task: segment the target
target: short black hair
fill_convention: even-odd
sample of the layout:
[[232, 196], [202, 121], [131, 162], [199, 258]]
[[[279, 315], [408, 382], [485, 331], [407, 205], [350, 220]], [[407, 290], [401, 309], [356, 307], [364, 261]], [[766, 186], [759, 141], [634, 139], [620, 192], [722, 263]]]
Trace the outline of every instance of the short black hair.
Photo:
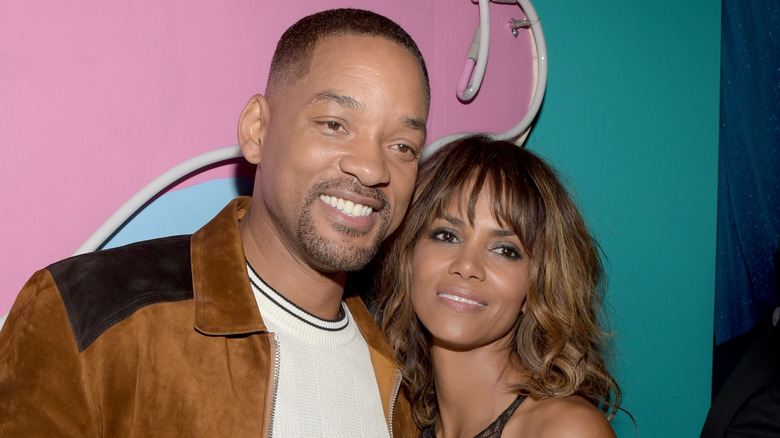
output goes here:
[[291, 83], [308, 73], [314, 48], [319, 41], [333, 37], [349, 35], [368, 36], [379, 36], [397, 43], [407, 49], [417, 60], [423, 76], [426, 96], [426, 104], [430, 104], [430, 89], [428, 72], [422, 54], [411, 36], [395, 22], [379, 14], [366, 10], [346, 8], [323, 11], [304, 17], [286, 30], [279, 41], [273, 56], [266, 90], [267, 94], [275, 89]]

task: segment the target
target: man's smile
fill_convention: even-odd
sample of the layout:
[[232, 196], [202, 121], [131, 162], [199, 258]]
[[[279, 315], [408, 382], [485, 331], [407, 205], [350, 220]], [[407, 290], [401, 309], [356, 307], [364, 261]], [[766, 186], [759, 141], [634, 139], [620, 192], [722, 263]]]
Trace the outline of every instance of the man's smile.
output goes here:
[[373, 211], [372, 207], [357, 203], [333, 196], [325, 195], [320, 195], [320, 199], [329, 205], [337, 209], [347, 215], [355, 217], [362, 217], [370, 215]]

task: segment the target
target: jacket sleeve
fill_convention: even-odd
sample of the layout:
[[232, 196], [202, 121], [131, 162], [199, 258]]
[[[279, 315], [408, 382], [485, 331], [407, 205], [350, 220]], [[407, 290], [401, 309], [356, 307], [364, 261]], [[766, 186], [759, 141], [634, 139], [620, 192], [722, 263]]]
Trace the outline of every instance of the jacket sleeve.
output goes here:
[[63, 302], [54, 280], [47, 270], [36, 272], [23, 288], [16, 300], [0, 333], [0, 437], [93, 437], [100, 436], [91, 410], [84, 369]]

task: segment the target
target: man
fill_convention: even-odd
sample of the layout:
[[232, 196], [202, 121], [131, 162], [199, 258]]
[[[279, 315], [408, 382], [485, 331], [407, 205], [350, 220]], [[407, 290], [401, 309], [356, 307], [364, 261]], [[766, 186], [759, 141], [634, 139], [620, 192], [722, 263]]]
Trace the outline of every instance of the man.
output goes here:
[[[775, 305], [757, 324], [752, 330], [715, 347], [714, 373], [713, 401], [700, 434], [701, 438], [772, 437], [780, 437], [780, 366], [780, 306]], [[775, 253], [774, 262], [776, 283], [780, 286], [780, 244]]]
[[239, 197], [194, 235], [160, 239], [64, 260], [36, 273], [22, 290], [0, 335], [0, 436], [283, 436], [414, 436], [408, 403], [399, 392], [400, 373], [385, 342], [358, 296], [343, 297], [347, 271], [362, 268], [373, 256], [382, 240], [398, 227], [409, 203], [424, 138], [429, 102], [428, 78], [422, 56], [411, 38], [393, 22], [371, 12], [348, 9], [322, 12], [302, 19], [283, 34], [274, 55], [265, 96], [252, 96], [241, 114], [238, 129], [239, 143], [247, 160], [258, 165], [252, 199]]

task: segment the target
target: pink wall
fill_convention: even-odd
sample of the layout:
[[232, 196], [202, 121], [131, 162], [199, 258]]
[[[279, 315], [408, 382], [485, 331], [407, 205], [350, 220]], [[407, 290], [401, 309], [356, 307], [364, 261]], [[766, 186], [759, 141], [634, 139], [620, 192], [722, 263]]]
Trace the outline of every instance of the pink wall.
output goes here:
[[[3, 2], [0, 7], [0, 180], [2, 184], [0, 227], [1, 267], [0, 314], [5, 313], [23, 284], [33, 271], [70, 254], [112, 213], [137, 190], [170, 167], [197, 154], [234, 143], [237, 117], [248, 97], [264, 89], [267, 69], [276, 41], [285, 28], [307, 13], [331, 7], [351, 6], [372, 9], [398, 21], [416, 39], [427, 60], [433, 87], [429, 142], [449, 133], [465, 131], [505, 131], [521, 118], [530, 99], [531, 73], [528, 36], [512, 37], [505, 22], [521, 16], [518, 6], [491, 4], [492, 32], [491, 56], [482, 91], [469, 106], [456, 101], [453, 90], [478, 18], [477, 6], [469, 0], [321, 1], [278, 2], [262, 1], [192, 1], [184, 4], [146, 0], [131, 2], [61, 1], [45, 0], [35, 2]], [[228, 166], [207, 173], [208, 179], [231, 176], [236, 171]]]

